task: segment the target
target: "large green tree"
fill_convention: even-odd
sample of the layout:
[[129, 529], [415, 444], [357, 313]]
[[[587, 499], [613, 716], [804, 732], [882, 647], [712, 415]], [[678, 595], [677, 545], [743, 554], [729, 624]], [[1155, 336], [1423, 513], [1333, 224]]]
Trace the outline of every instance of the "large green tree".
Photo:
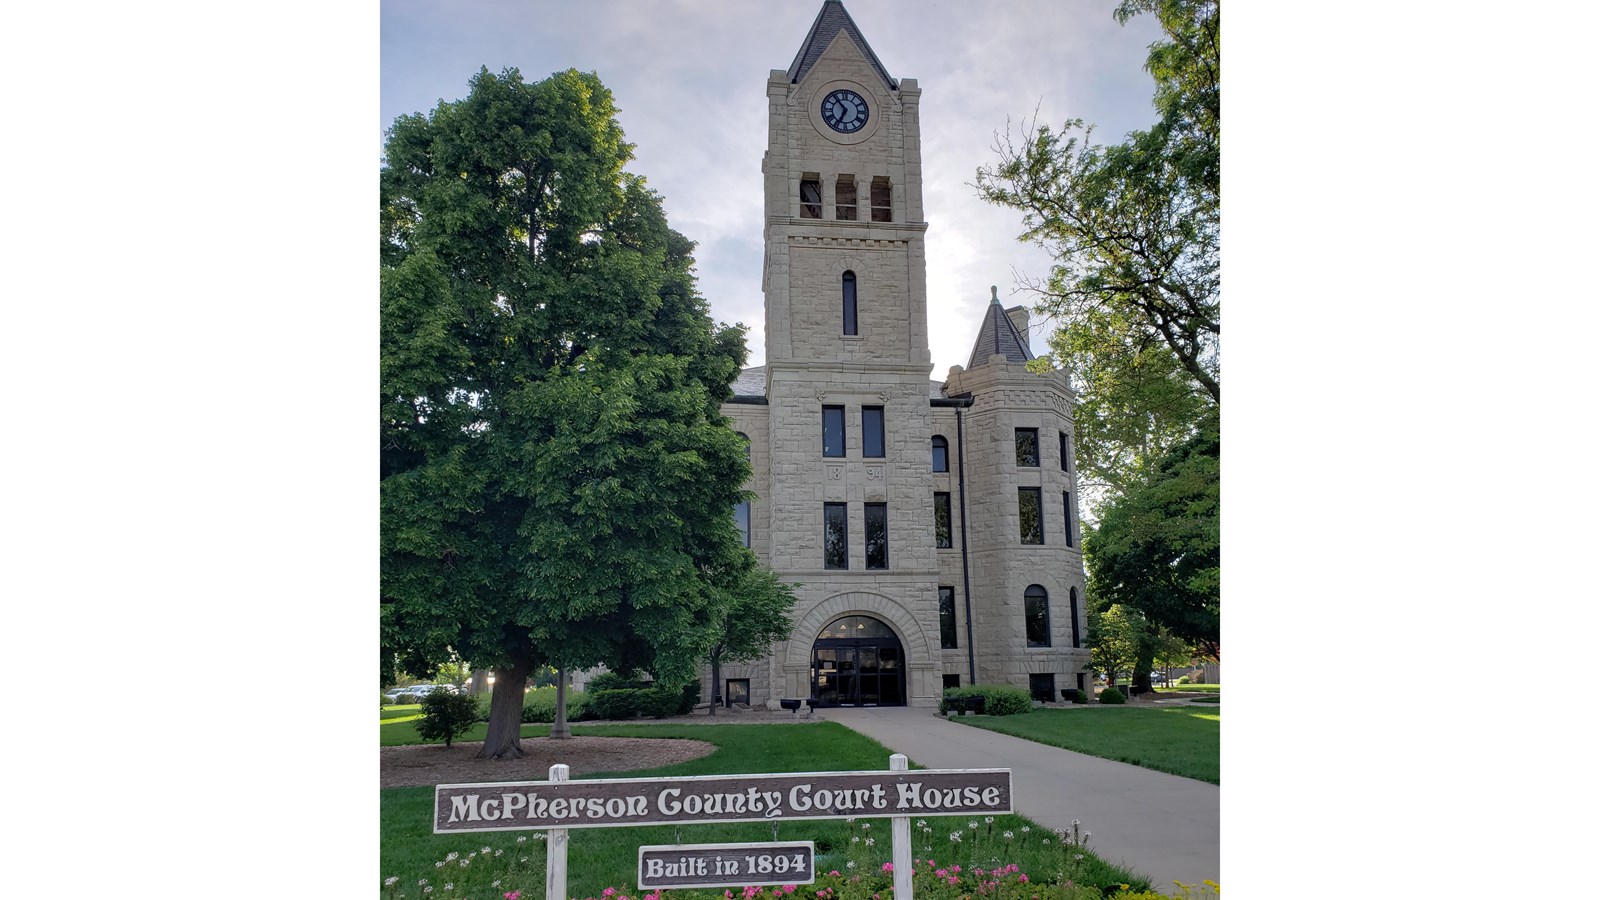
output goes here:
[[631, 157], [609, 92], [593, 74], [565, 71], [531, 84], [514, 69], [475, 75], [466, 98], [396, 120], [387, 136], [381, 179], [381, 579], [383, 656], [409, 672], [430, 672], [453, 653], [496, 674], [484, 757], [520, 757], [520, 716], [526, 679], [545, 665], [571, 670], [603, 664], [616, 672], [645, 667], [667, 682], [689, 679], [714, 637], [721, 591], [751, 564], [730, 515], [748, 471], [742, 442], [718, 412], [744, 359], [743, 329], [714, 324], [693, 283], [691, 242], [667, 226], [659, 198], [623, 166]]
[[[1089, 590], [1097, 606], [1119, 605], [1140, 613], [1154, 626], [1198, 649], [1204, 655], [1220, 659], [1220, 438], [1215, 417], [1203, 421], [1197, 434], [1172, 449], [1155, 465], [1146, 481], [1110, 503], [1102, 512], [1101, 520], [1085, 539], [1085, 560], [1090, 573]], [[1146, 679], [1157, 645], [1154, 629], [1140, 652], [1134, 680]]]
[[1151, 45], [1146, 67], [1155, 80], [1156, 123], [1109, 147], [1091, 143], [1092, 127], [1075, 118], [1056, 129], [1034, 122], [1000, 140], [998, 164], [978, 169], [976, 185], [984, 199], [1022, 211], [1025, 239], [1047, 248], [1054, 260], [1048, 277], [1024, 285], [1037, 292], [1039, 310], [1059, 323], [1044, 364], [1067, 368], [1080, 393], [1074, 442], [1079, 468], [1094, 499], [1114, 497], [1139, 479], [1142, 468], [1192, 432], [1198, 419], [1220, 402], [1220, 5], [1216, 0], [1124, 0], [1115, 13], [1120, 22], [1143, 12], [1157, 16], [1165, 36]]

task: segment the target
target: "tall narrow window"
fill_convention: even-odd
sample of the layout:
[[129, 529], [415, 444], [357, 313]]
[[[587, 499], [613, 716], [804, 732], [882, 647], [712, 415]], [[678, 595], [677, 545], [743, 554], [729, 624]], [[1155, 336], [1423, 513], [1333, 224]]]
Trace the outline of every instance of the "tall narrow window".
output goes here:
[[1060, 448], [1060, 463], [1062, 471], [1069, 471], [1069, 451], [1068, 436], [1066, 432], [1058, 432]]
[[1079, 620], [1078, 599], [1075, 588], [1069, 588], [1069, 594], [1073, 647], [1077, 648], [1081, 646], [1081, 638]]
[[871, 222], [892, 222], [892, 193], [889, 179], [885, 176], [875, 176], [870, 186]]
[[885, 454], [884, 408], [880, 406], [863, 406], [862, 411], [863, 448], [862, 453], [864, 458], [883, 458]]
[[945, 549], [953, 547], [951, 523], [951, 496], [949, 492], [935, 492], [934, 497], [935, 504], [934, 517], [936, 544], [937, 548]]
[[1018, 488], [1018, 503], [1021, 543], [1026, 544], [1043, 544], [1041, 514], [1041, 489], [1036, 487]]
[[843, 503], [824, 503], [824, 569], [848, 569], [848, 539], [847, 506]]
[[821, 218], [822, 203], [820, 178], [814, 175], [807, 175], [802, 177], [800, 184], [800, 218]]
[[945, 437], [936, 435], [932, 439], [932, 472], [949, 472], [948, 453], [948, 442]]
[[1036, 584], [1028, 587], [1025, 592], [1025, 618], [1026, 642], [1028, 647], [1050, 647], [1048, 600], [1048, 594], [1042, 586]]
[[1064, 538], [1065, 546], [1070, 547], [1074, 547], [1073, 532], [1073, 522], [1071, 496], [1069, 492], [1063, 492], [1064, 524]]
[[855, 273], [847, 270], [841, 277], [843, 318], [843, 334], [853, 336], [858, 334], [857, 317], [857, 287]]
[[954, 649], [958, 647], [957, 635], [954, 588], [949, 586], [938, 587], [941, 649]]
[[744, 450], [747, 461], [752, 460], [750, 439], [748, 435], [742, 432], [735, 432], [744, 443]]
[[845, 431], [844, 406], [823, 406], [823, 456], [828, 457], [845, 457]]
[[853, 221], [857, 219], [857, 190], [853, 175], [840, 175], [836, 184], [836, 220]]
[[1016, 464], [1020, 467], [1039, 467], [1038, 429], [1017, 428], [1015, 432]]
[[887, 503], [865, 503], [864, 509], [866, 569], [888, 569], [887, 514]]
[[743, 546], [747, 548], [751, 546], [750, 537], [750, 504], [747, 500], [735, 505], [734, 512], [736, 523], [740, 533]]

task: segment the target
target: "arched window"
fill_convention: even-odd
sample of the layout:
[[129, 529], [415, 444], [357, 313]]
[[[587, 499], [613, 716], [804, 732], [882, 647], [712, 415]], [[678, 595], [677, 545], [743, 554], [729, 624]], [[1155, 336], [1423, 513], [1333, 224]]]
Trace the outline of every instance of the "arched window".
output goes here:
[[1025, 591], [1025, 621], [1026, 641], [1027, 647], [1050, 647], [1048, 600], [1047, 591], [1042, 586], [1035, 584], [1029, 586]]
[[857, 321], [857, 304], [856, 277], [854, 271], [845, 271], [842, 276], [843, 335], [854, 336], [858, 334]]
[[948, 455], [948, 442], [946, 438], [936, 434], [932, 439], [932, 472], [949, 472]]
[[744, 447], [747, 461], [751, 460], [751, 448], [750, 439], [748, 435], [742, 432], [735, 432], [744, 443]]

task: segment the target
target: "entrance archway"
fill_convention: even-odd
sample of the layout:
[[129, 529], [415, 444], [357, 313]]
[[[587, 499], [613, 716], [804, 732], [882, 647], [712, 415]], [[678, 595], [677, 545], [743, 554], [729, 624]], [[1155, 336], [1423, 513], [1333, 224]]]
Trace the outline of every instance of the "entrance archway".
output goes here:
[[824, 706], [897, 706], [905, 704], [906, 679], [905, 656], [900, 640], [892, 629], [879, 619], [863, 615], [848, 615], [832, 621], [819, 633], [811, 652], [811, 694]]

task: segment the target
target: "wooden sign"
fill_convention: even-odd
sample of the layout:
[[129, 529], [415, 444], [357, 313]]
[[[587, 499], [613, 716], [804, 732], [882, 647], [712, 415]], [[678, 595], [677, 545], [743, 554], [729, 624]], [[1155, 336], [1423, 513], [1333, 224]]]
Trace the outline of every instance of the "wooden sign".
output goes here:
[[814, 842], [779, 842], [641, 846], [639, 850], [638, 885], [641, 890], [668, 888], [706, 888], [732, 886], [811, 884], [815, 881]]
[[569, 781], [503, 782], [436, 786], [433, 832], [437, 833], [753, 821], [838, 819], [862, 816], [898, 816], [991, 814], [1012, 812], [1010, 769], [872, 771]]

